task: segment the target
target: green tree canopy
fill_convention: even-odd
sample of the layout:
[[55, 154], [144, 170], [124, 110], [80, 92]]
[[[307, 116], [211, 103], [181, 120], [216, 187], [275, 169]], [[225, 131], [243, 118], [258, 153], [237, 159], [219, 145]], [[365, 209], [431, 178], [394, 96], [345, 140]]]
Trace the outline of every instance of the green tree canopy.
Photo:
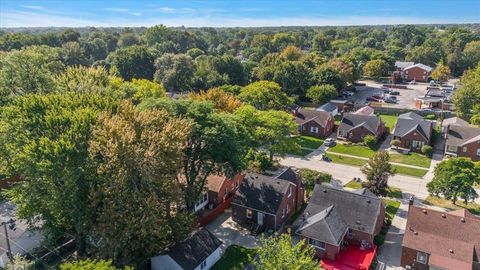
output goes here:
[[427, 186], [429, 193], [437, 196], [441, 195], [455, 204], [460, 197], [466, 203], [478, 197], [478, 195], [473, 187], [474, 183], [480, 183], [480, 166], [468, 159], [464, 158], [451, 158], [438, 163], [434, 170], [434, 177], [432, 181], [427, 184]]
[[439, 63], [433, 71], [431, 75], [434, 80], [439, 81], [448, 81], [448, 77], [449, 77], [451, 73], [450, 68], [442, 63]]
[[464, 116], [468, 116], [472, 115], [471, 123], [480, 124], [480, 63], [476, 68], [468, 71], [461, 77], [461, 81], [462, 85], [454, 94], [453, 99], [457, 113]]
[[[117, 270], [117, 268], [113, 265], [111, 260], [99, 260], [85, 259], [87, 260], [82, 260], [62, 263], [60, 266], [60, 270]], [[131, 268], [126, 267], [128, 268], [124, 268], [124, 270], [134, 270]]]
[[243, 88], [238, 96], [239, 99], [245, 103], [249, 104], [260, 110], [277, 109], [282, 109], [286, 106], [291, 105], [293, 101], [286, 94], [282, 92], [281, 87], [277, 83], [268, 81], [258, 81], [248, 85]]
[[379, 151], [361, 168], [361, 172], [365, 174], [368, 181], [366, 184], [370, 191], [377, 195], [385, 195], [386, 190], [388, 187], [388, 178], [394, 174], [394, 170], [389, 162], [390, 158], [388, 152], [384, 151]]
[[141, 79], [147, 79], [151, 80], [155, 71], [154, 60], [154, 56], [147, 46], [143, 46], [137, 45], [133, 45], [133, 46], [122, 48], [116, 51], [110, 56], [111, 58], [112, 66], [115, 67], [118, 72], [122, 78], [128, 81], [134, 78]]
[[313, 103], [318, 104], [326, 103], [327, 102], [338, 95], [338, 92], [333, 85], [327, 84], [328, 85], [323, 85], [313, 86], [308, 89], [306, 95]]
[[155, 74], [155, 81], [163, 84], [164, 87], [169, 91], [189, 91], [192, 84], [192, 79], [195, 68], [194, 63], [192, 59], [189, 55], [185, 54], [176, 54], [176, 55], [168, 53], [155, 60], [156, 71]]
[[369, 77], [378, 78], [387, 74], [388, 69], [388, 65], [384, 60], [380, 60], [376, 59], [378, 60], [371, 60], [366, 63], [363, 67], [363, 73], [364, 75]]

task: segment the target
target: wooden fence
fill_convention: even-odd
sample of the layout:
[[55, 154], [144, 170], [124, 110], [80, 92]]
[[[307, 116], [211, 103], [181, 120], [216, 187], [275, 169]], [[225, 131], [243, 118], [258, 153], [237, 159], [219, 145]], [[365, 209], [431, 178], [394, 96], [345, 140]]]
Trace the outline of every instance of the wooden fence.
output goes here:
[[230, 207], [231, 203], [233, 200], [233, 196], [232, 196], [228, 198], [223, 202], [206, 214], [206, 215], [199, 218], [198, 225], [200, 227], [202, 227], [208, 224], [215, 219], [220, 215], [228, 208]]

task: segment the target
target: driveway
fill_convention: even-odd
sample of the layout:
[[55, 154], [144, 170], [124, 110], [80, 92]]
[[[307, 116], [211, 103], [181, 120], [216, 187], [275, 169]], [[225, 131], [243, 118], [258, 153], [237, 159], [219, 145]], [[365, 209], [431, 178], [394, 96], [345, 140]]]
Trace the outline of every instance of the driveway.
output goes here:
[[402, 244], [404, 233], [406, 227], [408, 208], [408, 200], [403, 200], [397, 212], [387, 233], [384, 244], [380, 247], [377, 254], [378, 262], [377, 266], [377, 270], [394, 269], [404, 269], [400, 265], [402, 250]]
[[223, 242], [221, 250], [222, 255], [227, 247], [233, 244], [242, 246], [248, 248], [252, 248], [257, 247], [261, 244], [258, 238], [254, 236], [252, 236], [248, 230], [241, 227], [235, 222], [231, 219], [231, 209], [227, 209], [225, 212], [205, 227], [216, 236]]

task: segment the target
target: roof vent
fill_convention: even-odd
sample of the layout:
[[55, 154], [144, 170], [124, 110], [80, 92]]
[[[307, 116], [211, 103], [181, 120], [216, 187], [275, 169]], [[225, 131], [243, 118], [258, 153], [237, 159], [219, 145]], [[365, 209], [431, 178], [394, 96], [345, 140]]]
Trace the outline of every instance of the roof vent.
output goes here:
[[412, 232], [415, 234], [413, 235], [418, 235], [418, 232], [416, 231]]
[[423, 213], [426, 214], [427, 212], [427, 210], [425, 209], [423, 209]]
[[355, 223], [359, 225], [361, 224], [361, 223], [358, 219]]
[[367, 200], [367, 203], [370, 204], [371, 202], [371, 200]]
[[277, 184], [280, 184], [279, 180], [278, 182], [277, 180]]
[[446, 215], [444, 214], [442, 214], [442, 218], [446, 218]]
[[462, 223], [465, 223], [465, 218], [462, 217], [460, 220]]
[[327, 190], [325, 189], [322, 190], [324, 191], [322, 192], [327, 193]]
[[452, 254], [454, 253], [453, 249], [449, 249], [449, 253], [453, 253]]

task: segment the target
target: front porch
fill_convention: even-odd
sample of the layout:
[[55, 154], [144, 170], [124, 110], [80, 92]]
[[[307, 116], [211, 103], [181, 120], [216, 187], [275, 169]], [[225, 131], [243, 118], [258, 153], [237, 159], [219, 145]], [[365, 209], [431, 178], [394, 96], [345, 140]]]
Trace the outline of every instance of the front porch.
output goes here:
[[355, 245], [351, 245], [341, 250], [336, 256], [335, 260], [322, 259], [320, 264], [323, 269], [330, 270], [368, 270], [370, 267], [375, 257], [377, 250], [377, 245], [370, 249], [361, 249], [360, 246]]

